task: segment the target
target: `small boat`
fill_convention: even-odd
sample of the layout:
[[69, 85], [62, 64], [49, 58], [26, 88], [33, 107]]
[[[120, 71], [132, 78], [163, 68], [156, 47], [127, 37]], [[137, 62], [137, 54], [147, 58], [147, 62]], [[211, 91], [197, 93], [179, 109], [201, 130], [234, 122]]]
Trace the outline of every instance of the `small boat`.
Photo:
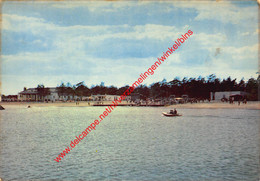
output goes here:
[[174, 114], [170, 113], [162, 112], [163, 115], [167, 117], [172, 117], [179, 116], [183, 116], [180, 114]]

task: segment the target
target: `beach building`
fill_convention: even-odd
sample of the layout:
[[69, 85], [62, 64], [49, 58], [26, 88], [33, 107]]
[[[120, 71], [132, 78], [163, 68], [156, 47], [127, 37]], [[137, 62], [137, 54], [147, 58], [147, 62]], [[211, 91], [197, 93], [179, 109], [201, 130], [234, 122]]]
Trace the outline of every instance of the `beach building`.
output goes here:
[[35, 101], [39, 100], [39, 97], [37, 95], [37, 89], [35, 88], [28, 88], [28, 90], [25, 86], [24, 89], [24, 90], [18, 93], [18, 100], [21, 101]]
[[17, 102], [18, 100], [18, 96], [16, 95], [7, 95], [9, 96], [2, 95], [1, 97], [1, 101], [4, 102]]
[[18, 100], [21, 101], [33, 101], [31, 102], [38, 101], [54, 101], [52, 102], [59, 100], [60, 97], [59, 96], [57, 91], [55, 87], [50, 87], [52, 88], [48, 88], [50, 92], [50, 94], [45, 96], [41, 96], [37, 90], [37, 88], [24, 88], [24, 90], [18, 93]]
[[227, 99], [227, 100], [231, 97], [235, 97], [236, 99], [240, 97], [241, 98], [246, 98], [248, 95], [248, 93], [241, 91], [227, 91], [223, 92], [210, 92], [210, 96], [211, 100], [216, 100]]
[[77, 96], [71, 95], [65, 93], [61, 94], [59, 94], [57, 89], [55, 88], [57, 87], [47, 87], [46, 89], [50, 90], [49, 91], [49, 95], [43, 96], [40, 95], [37, 89], [38, 88], [24, 88], [24, 90], [18, 93], [18, 101], [30, 101], [34, 102], [43, 101], [49, 102], [48, 101], [54, 102], [59, 101], [67, 101], [72, 100], [72, 101], [76, 100], [80, 100], [81, 99]]
[[[91, 95], [91, 99], [94, 101], [112, 101], [116, 100], [120, 98], [120, 95]], [[125, 99], [125, 101], [131, 101], [131, 96], [127, 96]]]

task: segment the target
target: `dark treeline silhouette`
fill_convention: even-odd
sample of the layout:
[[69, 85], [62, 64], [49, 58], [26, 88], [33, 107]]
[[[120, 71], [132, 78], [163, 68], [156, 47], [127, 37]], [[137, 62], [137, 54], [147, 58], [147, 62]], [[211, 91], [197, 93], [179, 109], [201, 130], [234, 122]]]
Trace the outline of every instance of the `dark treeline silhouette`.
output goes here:
[[[191, 98], [206, 99], [210, 99], [210, 92], [227, 91], [243, 91], [249, 93], [248, 100], [257, 100], [258, 87], [259, 83], [259, 76], [258, 79], [251, 78], [246, 82], [242, 78], [239, 82], [235, 79], [232, 80], [231, 77], [225, 79], [221, 79], [217, 78], [215, 74], [211, 74], [206, 78], [202, 77], [194, 78], [188, 78], [186, 77], [181, 80], [178, 77], [168, 82], [165, 79], [159, 82], [154, 83], [149, 86], [141, 85], [136, 88], [133, 93], [137, 93], [141, 95], [141, 99], [151, 98], [166, 98], [172, 95], [178, 96], [187, 95]], [[57, 88], [59, 95], [68, 95], [87, 96], [100, 94], [119, 95], [123, 94], [130, 86], [126, 86], [118, 88], [113, 86], [106, 87], [103, 82], [99, 85], [93, 86], [89, 88], [83, 83], [85, 82], [81, 82], [75, 85], [71, 85], [70, 83], [65, 84], [63, 83], [59, 86]]]

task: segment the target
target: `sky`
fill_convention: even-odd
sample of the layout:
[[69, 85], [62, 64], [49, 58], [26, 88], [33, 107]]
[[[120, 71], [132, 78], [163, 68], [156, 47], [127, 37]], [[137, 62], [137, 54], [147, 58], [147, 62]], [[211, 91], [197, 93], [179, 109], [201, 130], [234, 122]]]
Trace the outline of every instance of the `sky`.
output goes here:
[[257, 79], [258, 59], [258, 4], [254, 1], [202, 1], [198, 2], [192, 1], [187, 2], [173, 1], [106, 1], [86, 2], [80, 1], [68, 2], [64, 1], [56, 2], [12, 2], [4, 1], [2, 7], [2, 55], [1, 60], [2, 82], [2, 95], [16, 94], [24, 89], [22, 87], [35, 87], [39, 84], [43, 84], [47, 87], [54, 87], [63, 83], [77, 84], [82, 81], [89, 87], [105, 82], [105, 86], [113, 85], [119, 87], [131, 84], [157, 60], [175, 41], [189, 30], [193, 30], [193, 35], [161, 65], [156, 70], [155, 74], [146, 79], [143, 84], [147, 85], [165, 79], [169, 81], [175, 78], [207, 76], [213, 74], [222, 79], [228, 77], [247, 80], [252, 77]]

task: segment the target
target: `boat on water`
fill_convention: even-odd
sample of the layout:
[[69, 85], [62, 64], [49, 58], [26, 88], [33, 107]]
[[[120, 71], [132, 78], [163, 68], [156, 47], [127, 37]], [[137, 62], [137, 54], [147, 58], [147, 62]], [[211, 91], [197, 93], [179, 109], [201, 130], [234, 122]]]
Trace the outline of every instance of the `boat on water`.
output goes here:
[[162, 112], [163, 115], [167, 117], [171, 117], [182, 116], [181, 114], [176, 114], [170, 113]]

